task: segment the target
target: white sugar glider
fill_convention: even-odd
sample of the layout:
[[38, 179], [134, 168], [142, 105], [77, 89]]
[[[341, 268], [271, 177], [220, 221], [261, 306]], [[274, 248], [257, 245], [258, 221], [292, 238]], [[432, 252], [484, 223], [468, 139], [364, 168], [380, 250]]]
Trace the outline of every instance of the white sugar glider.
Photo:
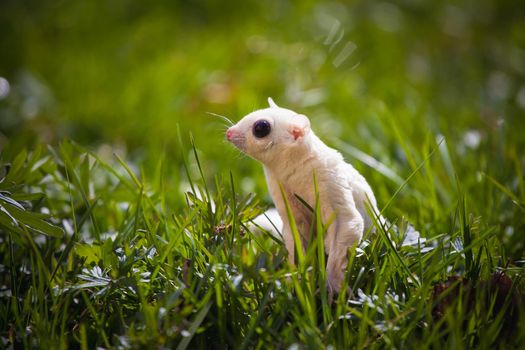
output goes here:
[[310, 230], [313, 220], [312, 212], [298, 197], [313, 207], [315, 206], [314, 173], [317, 182], [323, 224], [333, 220], [327, 230], [324, 241], [327, 263], [326, 269], [329, 290], [337, 292], [343, 287], [344, 274], [347, 264], [347, 250], [361, 240], [363, 233], [373, 224], [366, 207], [368, 203], [373, 211], [378, 213], [376, 200], [372, 190], [363, 176], [351, 165], [346, 163], [339, 152], [325, 145], [311, 130], [308, 118], [291, 110], [279, 107], [269, 98], [269, 108], [258, 110], [247, 115], [226, 131], [226, 138], [240, 150], [263, 164], [265, 174], [269, 190], [283, 224], [282, 232], [290, 263], [294, 264], [294, 241], [280, 187], [281, 184], [297, 225], [303, 249], [308, 242]]

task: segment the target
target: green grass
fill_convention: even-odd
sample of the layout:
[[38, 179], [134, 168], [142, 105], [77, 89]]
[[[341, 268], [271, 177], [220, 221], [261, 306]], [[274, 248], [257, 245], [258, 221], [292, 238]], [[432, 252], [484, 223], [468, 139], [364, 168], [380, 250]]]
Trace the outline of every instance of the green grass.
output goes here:
[[[282, 0], [230, 2], [116, 1], [60, 2], [30, 0], [1, 2], [0, 8], [0, 76], [10, 83], [10, 92], [0, 91], [0, 348], [343, 348], [523, 348], [525, 343], [525, 157], [525, 71], [525, 25], [521, 3], [513, 1], [375, 2], [302, 1], [298, 4]], [[295, 267], [289, 266], [284, 244], [270, 235], [251, 233], [249, 222], [271, 205], [261, 167], [224, 141], [224, 121], [213, 113], [235, 120], [264, 105], [269, 95], [280, 105], [308, 114], [317, 135], [337, 149], [365, 176], [375, 192], [382, 215], [390, 221], [349, 252], [348, 283], [354, 293], [335, 296], [331, 304], [326, 288], [322, 234], [316, 236]], [[403, 245], [403, 236], [418, 231], [422, 240]], [[316, 220], [317, 232], [324, 232], [326, 223]], [[311, 209], [318, 215], [318, 203]]]
[[[197, 347], [224, 347], [247, 348], [286, 347], [296, 344], [316, 348], [332, 345], [338, 348], [359, 347], [518, 347], [523, 344], [523, 263], [513, 259], [494, 229], [470, 213], [471, 205], [462, 192], [461, 180], [457, 179], [456, 201], [454, 209], [438, 211], [425, 197], [420, 199], [420, 210], [436, 216], [441, 234], [431, 236], [422, 228], [422, 236], [429, 238], [402, 245], [403, 234], [414, 229], [403, 218], [393, 219], [397, 226], [379, 227], [377, 234], [369, 234], [359, 248], [350, 251], [347, 280], [353, 291], [352, 297], [342, 293], [330, 303], [326, 290], [322, 239], [314, 239], [296, 267], [288, 266], [284, 246], [269, 235], [254, 235], [248, 227], [249, 220], [261, 212], [261, 204], [236, 192], [235, 177], [217, 176], [214, 187], [202, 178], [188, 178], [191, 190], [185, 194], [186, 205], [177, 212], [167, 207], [166, 175], [160, 163], [158, 173], [150, 181], [132, 170], [117, 156], [108, 163], [74, 143], [65, 142], [56, 148], [37, 148], [30, 154], [7, 147], [3, 153], [5, 165], [14, 154], [9, 171], [2, 184], [0, 224], [4, 233], [2, 246], [3, 268], [2, 338], [5, 344], [46, 347]], [[394, 206], [401, 188], [424, 185], [426, 180], [414, 181], [423, 167], [416, 169], [388, 203]], [[439, 154], [434, 151], [421, 164], [429, 170], [437, 166]], [[196, 165], [202, 175], [206, 172], [206, 165], [193, 157], [184, 166]], [[54, 213], [52, 218], [39, 213], [46, 211]], [[522, 203], [524, 198], [511, 198]]]

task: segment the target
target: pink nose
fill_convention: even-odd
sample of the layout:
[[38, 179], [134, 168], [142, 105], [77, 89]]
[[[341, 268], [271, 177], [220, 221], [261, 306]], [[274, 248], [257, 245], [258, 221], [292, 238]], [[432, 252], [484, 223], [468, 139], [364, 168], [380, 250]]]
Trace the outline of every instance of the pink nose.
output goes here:
[[234, 134], [234, 130], [231, 129], [233, 128], [229, 128], [226, 133], [226, 136], [228, 140], [231, 140], [233, 138]]

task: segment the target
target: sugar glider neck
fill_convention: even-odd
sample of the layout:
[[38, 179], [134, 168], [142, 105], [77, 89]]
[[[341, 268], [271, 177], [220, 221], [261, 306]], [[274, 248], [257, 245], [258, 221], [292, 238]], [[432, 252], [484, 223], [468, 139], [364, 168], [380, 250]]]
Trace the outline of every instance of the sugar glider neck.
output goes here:
[[281, 152], [275, 153], [273, 157], [264, 162], [264, 166], [272, 170], [275, 174], [279, 174], [287, 169], [303, 169], [311, 159], [318, 159], [325, 153], [327, 148], [315, 134], [311, 130], [304, 138], [299, 145], [286, 145], [282, 148]]

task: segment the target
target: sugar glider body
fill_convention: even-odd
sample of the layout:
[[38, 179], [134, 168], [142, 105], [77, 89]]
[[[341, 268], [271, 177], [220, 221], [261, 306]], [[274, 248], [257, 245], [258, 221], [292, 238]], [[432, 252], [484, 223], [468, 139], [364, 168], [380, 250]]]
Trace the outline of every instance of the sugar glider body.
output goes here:
[[365, 206], [369, 205], [377, 212], [376, 201], [372, 190], [362, 175], [351, 165], [345, 162], [341, 154], [323, 143], [310, 128], [310, 123], [307, 117], [290, 110], [279, 107], [269, 98], [270, 108], [262, 109], [249, 114], [228, 130], [226, 136], [239, 149], [263, 164], [269, 190], [283, 224], [283, 239], [289, 255], [290, 262], [294, 264], [294, 244], [285, 204], [279, 184], [281, 184], [295, 219], [304, 249], [309, 239], [310, 228], [313, 223], [311, 210], [302, 203], [298, 196], [312, 207], [315, 205], [314, 174], [318, 185], [322, 219], [325, 224], [335, 215], [335, 219], [331, 222], [324, 239], [325, 249], [327, 256], [327, 277], [330, 290], [339, 291], [343, 284], [348, 248], [359, 242], [363, 234], [373, 223]]

